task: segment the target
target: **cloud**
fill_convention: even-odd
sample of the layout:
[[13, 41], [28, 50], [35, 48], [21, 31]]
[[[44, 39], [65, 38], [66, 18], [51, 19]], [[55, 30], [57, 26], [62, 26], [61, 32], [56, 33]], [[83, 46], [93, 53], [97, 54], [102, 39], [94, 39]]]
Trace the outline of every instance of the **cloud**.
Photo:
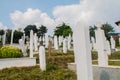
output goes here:
[[7, 29], [7, 27], [0, 22], [0, 29]]
[[81, 0], [79, 4], [78, 4], [63, 6], [58, 6], [54, 8], [53, 14], [55, 17], [55, 22], [58, 24], [62, 22], [65, 22], [69, 24], [74, 28], [75, 27], [77, 22], [80, 20], [85, 20], [90, 25], [96, 24], [96, 22], [100, 22], [99, 21], [104, 23], [107, 22], [114, 25], [114, 23], [115, 21], [120, 19], [120, 9], [119, 11], [120, 4], [120, 0], [113, 0], [115, 1], [111, 0], [82, 0], [82, 3]]
[[28, 8], [30, 9], [26, 9], [28, 10], [24, 12], [18, 11], [18, 10], [13, 13], [10, 14], [10, 15], [12, 22], [13, 23], [15, 28], [24, 28], [28, 25], [30, 24], [34, 24], [38, 26], [38, 27], [42, 25], [46, 26], [48, 29], [51, 28], [53, 28], [54, 24], [54, 20], [50, 18], [47, 14], [48, 13], [44, 13], [39, 10], [40, 9], [36, 9]]
[[117, 26], [113, 23], [116, 21], [120, 19], [120, 9], [119, 11], [120, 4], [119, 6], [120, 0], [80, 0], [80, 3], [71, 5], [61, 6], [56, 6], [53, 11], [53, 13], [54, 19], [50, 18], [47, 13], [44, 13], [38, 9], [32, 9], [30, 8], [28, 9], [24, 12], [19, 11], [15, 11], [15, 12], [10, 14], [11, 19], [15, 27], [23, 27], [23, 28], [30, 24], [34, 24], [38, 26], [43, 25], [45, 25], [48, 29], [50, 31], [54, 29], [54, 27], [63, 22], [67, 23], [68, 25], [72, 26], [73, 30], [74, 28], [75, 27], [77, 22], [81, 20], [85, 20], [89, 25], [93, 25], [97, 23], [98, 22], [103, 22], [103, 23], [107, 22], [113, 25], [113, 26]]

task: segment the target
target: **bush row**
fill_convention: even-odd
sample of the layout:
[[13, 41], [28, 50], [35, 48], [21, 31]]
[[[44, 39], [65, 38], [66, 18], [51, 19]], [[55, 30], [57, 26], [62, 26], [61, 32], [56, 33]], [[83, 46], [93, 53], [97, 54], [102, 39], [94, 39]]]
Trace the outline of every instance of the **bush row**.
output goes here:
[[19, 48], [12, 46], [3, 46], [0, 50], [0, 58], [15, 58], [22, 57], [23, 56], [21, 50]]

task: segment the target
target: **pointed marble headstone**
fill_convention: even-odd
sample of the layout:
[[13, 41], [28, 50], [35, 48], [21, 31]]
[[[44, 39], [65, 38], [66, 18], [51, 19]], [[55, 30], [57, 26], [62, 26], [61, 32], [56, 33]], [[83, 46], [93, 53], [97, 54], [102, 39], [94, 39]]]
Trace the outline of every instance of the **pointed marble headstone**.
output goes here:
[[111, 51], [110, 44], [108, 40], [106, 40], [106, 53], [109, 55], [111, 55]]
[[33, 58], [33, 30], [31, 30], [30, 33], [30, 58]]
[[91, 37], [92, 46], [92, 50], [95, 50], [95, 38], [93, 37]]
[[63, 36], [59, 36], [59, 46], [61, 46], [63, 41]]
[[104, 30], [101, 29], [102, 25], [103, 24], [98, 23], [100, 24], [95, 25], [97, 26], [97, 30], [95, 32], [96, 38], [96, 42], [98, 55], [98, 65], [101, 66], [107, 66], [108, 64], [108, 56], [106, 52], [106, 39], [105, 35]]
[[39, 42], [42, 41], [41, 35], [39, 38]]
[[11, 43], [10, 43], [12, 46], [13, 42], [13, 41], [14, 29], [12, 29], [11, 38]]
[[3, 40], [2, 41], [4, 46], [6, 43], [6, 30], [4, 30]]
[[25, 46], [24, 41], [23, 39], [19, 39], [19, 45], [21, 50], [23, 54], [23, 56], [27, 56], [26, 50]]
[[54, 36], [54, 47], [57, 51], [58, 49], [58, 43], [57, 36]]
[[46, 59], [45, 54], [45, 50], [44, 46], [40, 46], [39, 51], [39, 57], [40, 69], [43, 71], [47, 70], [46, 69]]
[[36, 32], [34, 35], [34, 50], [37, 51], [38, 51], [38, 38]]
[[80, 22], [78, 22], [77, 25], [74, 30], [73, 35], [74, 50], [75, 59], [77, 74], [77, 80], [93, 80], [92, 67], [91, 53], [90, 48], [89, 32], [88, 24], [87, 26], [86, 23], [82, 21]]
[[45, 48], [48, 48], [48, 43], [49, 41], [48, 36], [49, 35], [45, 34]]
[[67, 53], [67, 39], [65, 37], [63, 40], [63, 53]]
[[23, 33], [23, 42], [25, 45], [25, 40], [26, 38], [25, 33]]
[[71, 48], [71, 35], [69, 33], [68, 40], [68, 50], [72, 49]]
[[111, 35], [110, 41], [111, 43], [111, 49], [115, 49], [115, 41]]

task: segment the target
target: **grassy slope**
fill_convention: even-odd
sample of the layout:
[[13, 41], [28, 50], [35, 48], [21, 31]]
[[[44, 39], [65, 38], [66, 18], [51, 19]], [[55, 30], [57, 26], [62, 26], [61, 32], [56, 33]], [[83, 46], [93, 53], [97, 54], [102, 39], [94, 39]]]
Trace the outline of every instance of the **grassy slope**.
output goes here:
[[[0, 80], [76, 80], [76, 74], [73, 72], [67, 69], [67, 63], [72, 62], [74, 61], [73, 56], [73, 55], [69, 50], [68, 54], [64, 54], [58, 51], [53, 51], [51, 55], [52, 56], [48, 56], [47, 52], [46, 55], [47, 59], [47, 70], [45, 71], [41, 71], [39, 67], [39, 66], [32, 67], [28, 67], [16, 68], [17, 67], [12, 68], [8, 68], [1, 70], [0, 71]], [[38, 62], [38, 55], [35, 55], [36, 58], [37, 56], [37, 64]]]
[[[1, 70], [0, 71], [0, 80], [76, 80], [76, 74], [73, 72], [67, 69], [67, 63], [74, 62], [74, 56], [72, 51], [68, 51], [68, 53], [66, 54], [62, 53], [62, 51], [58, 51], [52, 50], [51, 56], [48, 56], [48, 54], [46, 51], [46, 55], [47, 59], [46, 57], [47, 67], [47, 71], [44, 71], [44, 72], [40, 70], [39, 66], [29, 67], [15, 68], [17, 67], [11, 68], [8, 69], [8, 68]], [[117, 52], [113, 53], [110, 57], [109, 55], [109, 59], [120, 59], [120, 52]], [[112, 61], [108, 63], [111, 65], [119, 65], [120, 67], [120, 61], [112, 62]], [[95, 52], [93, 52], [92, 55], [93, 60], [97, 60], [97, 53]], [[39, 63], [38, 55], [34, 55], [36, 58], [37, 56], [37, 63]], [[96, 64], [97, 62], [98, 61], [93, 61], [93, 64]]]

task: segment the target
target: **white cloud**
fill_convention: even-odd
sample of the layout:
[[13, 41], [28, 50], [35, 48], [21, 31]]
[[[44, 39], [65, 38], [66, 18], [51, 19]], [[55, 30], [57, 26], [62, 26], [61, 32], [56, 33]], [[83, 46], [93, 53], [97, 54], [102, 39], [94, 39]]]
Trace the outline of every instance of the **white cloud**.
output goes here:
[[53, 15], [54, 15], [56, 19], [55, 20], [58, 25], [60, 22], [64, 22], [68, 23], [72, 26], [74, 26], [72, 27], [76, 26], [76, 22], [80, 21], [78, 20], [83, 20], [83, 19], [87, 21], [90, 25], [96, 24], [96, 22], [107, 22], [111, 24], [114, 24], [115, 21], [120, 19], [120, 9], [119, 11], [120, 4], [120, 0], [81, 0], [83, 1], [78, 4], [72, 5], [62, 6], [58, 6], [54, 8]]
[[45, 26], [49, 29], [49, 28], [53, 28], [54, 26], [54, 20], [50, 18], [47, 14], [48, 13], [44, 13], [42, 12], [38, 9], [34, 9], [28, 8], [30, 9], [26, 9], [28, 10], [24, 12], [19, 11], [15, 11], [15, 12], [10, 14], [10, 16], [15, 28], [23, 28], [30, 24], [34, 24], [38, 26], [39, 28], [40, 25], [44, 25]]
[[76, 4], [63, 6], [59, 6], [55, 7], [53, 11], [53, 15], [55, 18], [55, 20], [50, 18], [47, 14], [42, 12], [38, 9], [32, 9], [30, 8], [26, 10], [28, 11], [23, 12], [19, 11], [15, 11], [15, 12], [10, 14], [11, 18], [12, 21], [15, 27], [25, 27], [29, 24], [34, 24], [38, 26], [42, 25], [41, 24], [46, 26], [47, 27], [49, 31], [55, 28], [54, 27], [54, 26], [62, 23], [63, 22], [67, 23], [68, 24], [74, 28], [75, 27], [77, 22], [80, 20], [85, 20], [90, 24], [88, 25], [93, 25], [100, 21], [103, 22], [107, 22], [115, 26], [114, 21], [115, 23], [115, 21], [120, 19], [120, 9], [119, 11], [120, 4], [120, 0], [80, 0], [80, 3]]
[[0, 22], [0, 29], [7, 29], [7, 27]]

